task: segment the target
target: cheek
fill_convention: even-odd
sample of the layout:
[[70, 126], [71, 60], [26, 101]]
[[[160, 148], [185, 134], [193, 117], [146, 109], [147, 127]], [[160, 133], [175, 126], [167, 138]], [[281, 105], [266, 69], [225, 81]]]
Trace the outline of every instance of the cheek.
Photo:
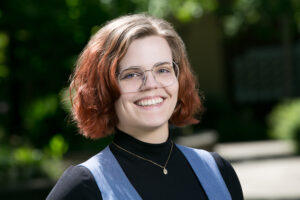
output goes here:
[[130, 102], [129, 101], [128, 97], [127, 97], [123, 95], [121, 95], [117, 101], [116, 101], [114, 105], [116, 114], [118, 117], [123, 116], [126, 111], [126, 103]]
[[174, 104], [174, 109], [176, 107], [178, 100], [179, 86], [178, 81], [174, 88], [173, 92]]
[[120, 118], [122, 115], [123, 109], [124, 111], [123, 107], [122, 98], [120, 97], [115, 103], [114, 105], [116, 114], [119, 119], [120, 119]]
[[176, 102], [178, 98], [179, 86], [178, 82], [177, 82], [172, 89], [172, 95], [176, 100]]
[[169, 87], [167, 90], [167, 92], [170, 97], [170, 103], [169, 105], [171, 106], [170, 109], [175, 109], [176, 105], [177, 105], [178, 97], [178, 83], [173, 85], [171, 86], [173, 87]]
[[120, 108], [119, 101], [118, 99], [114, 104], [115, 113], [119, 121], [120, 121], [120, 115], [119, 117], [120, 112]]

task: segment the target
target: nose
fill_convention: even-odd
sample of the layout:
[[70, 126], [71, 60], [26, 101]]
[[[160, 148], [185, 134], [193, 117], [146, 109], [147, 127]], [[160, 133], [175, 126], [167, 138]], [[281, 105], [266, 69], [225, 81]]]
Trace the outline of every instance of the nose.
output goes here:
[[152, 70], [147, 70], [143, 73], [145, 73], [144, 82], [142, 88], [144, 90], [150, 89], [154, 89], [159, 87], [159, 83], [156, 80]]

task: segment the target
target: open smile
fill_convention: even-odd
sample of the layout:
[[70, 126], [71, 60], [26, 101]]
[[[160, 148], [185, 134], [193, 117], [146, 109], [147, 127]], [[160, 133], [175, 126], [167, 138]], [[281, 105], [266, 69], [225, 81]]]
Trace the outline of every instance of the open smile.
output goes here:
[[164, 100], [164, 98], [160, 97], [149, 97], [151, 98], [147, 97], [149, 98], [144, 98], [139, 100], [135, 102], [136, 105], [144, 107], [156, 106], [162, 104]]

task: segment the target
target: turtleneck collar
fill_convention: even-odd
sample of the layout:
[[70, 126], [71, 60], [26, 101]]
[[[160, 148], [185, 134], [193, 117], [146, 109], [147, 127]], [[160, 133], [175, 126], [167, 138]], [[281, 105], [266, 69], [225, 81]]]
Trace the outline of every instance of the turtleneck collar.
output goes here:
[[148, 143], [141, 141], [122, 131], [116, 128], [116, 132], [113, 141], [120, 146], [125, 149], [140, 155], [150, 156], [150, 157], [163, 154], [167, 153], [170, 151], [171, 143], [170, 133], [166, 142], [156, 144]]

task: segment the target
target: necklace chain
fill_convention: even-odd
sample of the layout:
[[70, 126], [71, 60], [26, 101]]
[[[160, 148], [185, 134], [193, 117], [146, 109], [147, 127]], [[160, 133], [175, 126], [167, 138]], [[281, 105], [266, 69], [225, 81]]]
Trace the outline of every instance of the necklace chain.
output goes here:
[[123, 148], [114, 142], [112, 142], [115, 146], [124, 151], [139, 158], [152, 163], [153, 164], [163, 169], [163, 172], [166, 176], [168, 172], [166, 168], [167, 165], [171, 155], [173, 147], [173, 142], [171, 139], [171, 148], [167, 159], [163, 167], [162, 165], [161, 165], [151, 160], [138, 155]]

